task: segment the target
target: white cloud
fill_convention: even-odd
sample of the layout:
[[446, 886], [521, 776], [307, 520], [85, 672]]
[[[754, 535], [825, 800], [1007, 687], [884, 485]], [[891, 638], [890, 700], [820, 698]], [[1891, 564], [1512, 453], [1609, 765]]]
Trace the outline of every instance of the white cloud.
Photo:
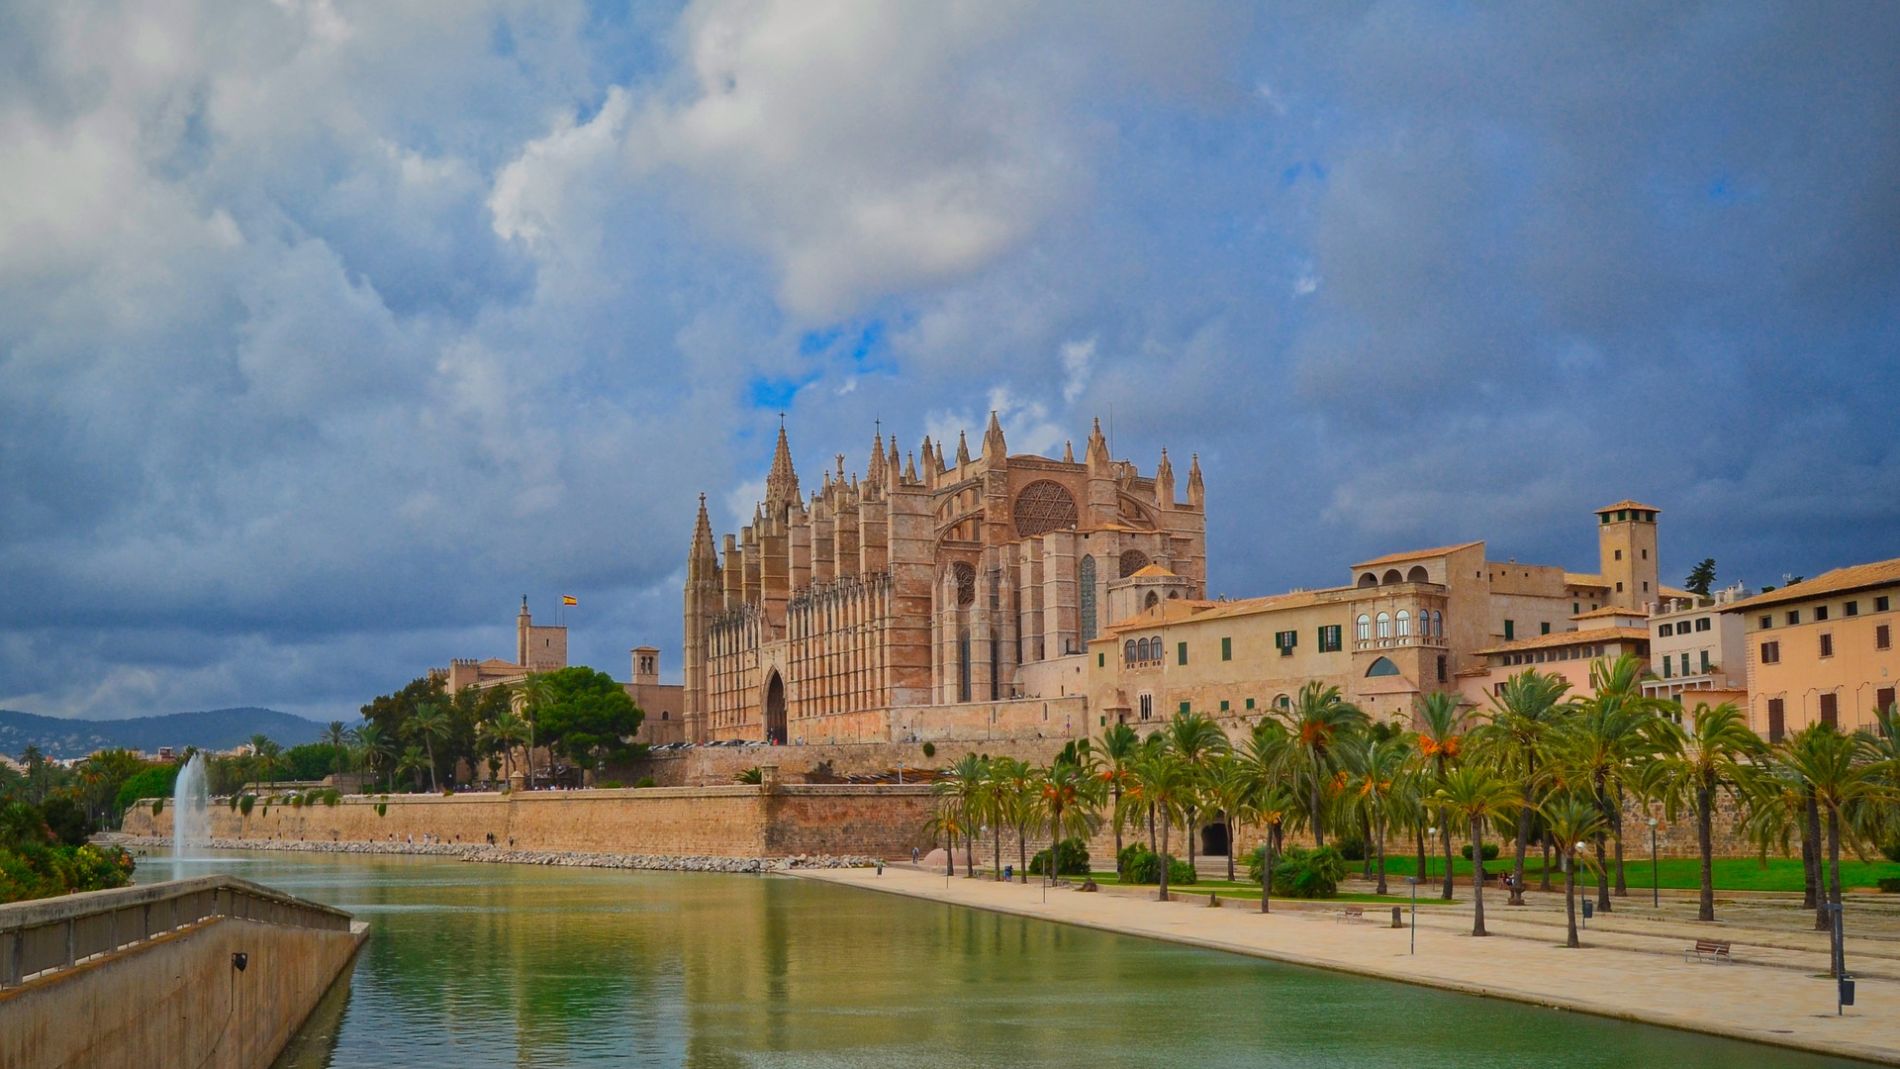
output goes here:
[[1096, 354], [1097, 340], [1091, 337], [1085, 340], [1076, 340], [1063, 343], [1060, 352], [1060, 357], [1064, 379], [1062, 389], [1063, 403], [1073, 405], [1087, 387]]

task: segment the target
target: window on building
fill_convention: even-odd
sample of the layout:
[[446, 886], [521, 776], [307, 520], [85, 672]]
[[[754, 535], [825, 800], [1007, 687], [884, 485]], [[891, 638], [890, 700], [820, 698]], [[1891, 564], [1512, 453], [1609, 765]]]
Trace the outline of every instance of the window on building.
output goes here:
[[1784, 700], [1780, 698], [1772, 698], [1767, 701], [1768, 723], [1768, 739], [1771, 744], [1780, 742], [1785, 735], [1785, 709]]
[[1340, 625], [1326, 625], [1318, 628], [1318, 644], [1320, 652], [1339, 652], [1342, 647], [1342, 630]]
[[1224, 635], [1221, 639], [1221, 659], [1224, 661], [1232, 661], [1232, 638]]
[[1541, 622], [1540, 627], [1540, 635], [1549, 635], [1551, 632], [1551, 624], [1548, 622]]
[[1361, 613], [1356, 620], [1356, 639], [1361, 642], [1368, 641], [1371, 637], [1371, 621], [1369, 616]]
[[1829, 607], [1826, 605], [1820, 605], [1815, 607], [1814, 612], [1814, 621], [1819, 622], [1826, 621], [1829, 617]]
[[1230, 710], [1230, 702], [1227, 700], [1221, 700], [1219, 704], [1219, 710], [1222, 712], [1226, 712]]
[[1621, 581], [1617, 581], [1615, 585], [1615, 590], [1618, 592], [1624, 592], [1624, 583]]
[[1436, 675], [1438, 683], [1442, 684], [1447, 682], [1447, 657], [1443, 655], [1439, 655], [1436, 659]]
[[1132, 665], [1138, 661], [1146, 659], [1146, 639], [1138, 641], [1130, 640], [1125, 643], [1125, 658], [1127, 663]]
[[1831, 657], [1833, 654], [1833, 645], [1831, 633], [1822, 633], [1819, 637], [1819, 648], [1821, 657]]
[[1250, 697], [1245, 699], [1244, 708], [1248, 710], [1252, 710], [1257, 706], [1254, 698]]
[[1623, 559], [1623, 552], [1620, 548], [1614, 551], [1614, 558], [1612, 559], [1619, 561]]
[[1139, 718], [1144, 721], [1152, 718], [1152, 694], [1141, 694], [1138, 699], [1139, 707]]
[[1398, 676], [1400, 672], [1397, 666], [1387, 658], [1382, 656], [1376, 659], [1369, 667], [1366, 673], [1366, 677]]
[[1673, 632], [1673, 625], [1668, 623], [1659, 624], [1659, 637], [1670, 637]]
[[1858, 615], [1858, 601], [1854, 600], [1849, 600], [1844, 603], [1843, 608], [1845, 616], [1852, 617]]
[[1880, 624], [1875, 627], [1875, 646], [1877, 650], [1887, 650], [1891, 648], [1891, 630], [1889, 624]]
[[1432, 611], [1433, 637], [1441, 639], [1444, 637], [1442, 613], [1438, 611]]
[[1779, 664], [1779, 646], [1778, 641], [1761, 642], [1760, 649], [1760, 664]]
[[[1896, 701], [1896, 687], [1883, 687], [1876, 690], [1876, 711], [1893, 711]], [[1883, 738], [1885, 733], [1883, 728]]]
[[1093, 639], [1097, 634], [1096, 573], [1096, 563], [1093, 555], [1084, 555], [1078, 567], [1080, 627], [1084, 641]]
[[1187, 715], [1191, 710], [1191, 703], [1187, 700], [1183, 700], [1178, 703], [1177, 713], [1181, 715]]
[[1573, 615], [1579, 614], [1582, 611], [1579, 602], [1573, 602], [1572, 611]]
[[1648, 552], [1646, 548], [1640, 550], [1641, 558], [1647, 560], [1649, 556]]
[[1890, 608], [1890, 598], [1887, 596], [1879, 596], [1874, 599], [1874, 612], [1887, 612]]
[[1800, 614], [1799, 610], [1789, 610], [1786, 614], [1785, 618], [1788, 625], [1797, 625], [1800, 621]]
[[1177, 663], [1184, 666], [1188, 664], [1188, 644], [1184, 641], [1177, 643]]
[[1661, 659], [1662, 675], [1663, 679], [1668, 679], [1672, 678], [1671, 666], [1672, 662], [1672, 658], [1665, 656]]
[[1098, 668], [1105, 667], [1105, 653], [1098, 653]]
[[1700, 671], [1704, 673], [1711, 671], [1712, 665], [1709, 651], [1707, 649], [1700, 651]]
[[1691, 661], [1691, 657], [1690, 653], [1685, 651], [1680, 656], [1682, 673], [1685, 677], [1693, 674], [1690, 667]]
[[1514, 639], [1515, 635], [1515, 627], [1514, 620], [1508, 619], [1504, 619], [1503, 624], [1504, 633], [1503, 636], [1506, 641], [1510, 641]]
[[1274, 643], [1281, 656], [1290, 656], [1294, 651], [1297, 641], [1297, 630], [1277, 631], [1274, 638]]
[[1712, 621], [1710, 617], [1696, 618], [1695, 625], [1696, 632], [1704, 632], [1712, 629]]
[[1290, 708], [1290, 696], [1284, 693], [1277, 696], [1275, 700], [1276, 706], [1283, 710]]
[[1377, 614], [1376, 621], [1376, 631], [1378, 639], [1388, 639], [1392, 637], [1392, 621], [1389, 613], [1382, 611]]
[[1409, 638], [1411, 633], [1411, 614], [1406, 610], [1400, 610], [1396, 616], [1396, 633], [1399, 638]]
[[1773, 619], [1772, 614], [1764, 614], [1759, 617], [1758, 623], [1758, 627], [1764, 630], [1773, 628]]
[[1838, 728], [1838, 699], [1835, 693], [1822, 693], [1819, 697], [1819, 709], [1821, 722], [1831, 728]]

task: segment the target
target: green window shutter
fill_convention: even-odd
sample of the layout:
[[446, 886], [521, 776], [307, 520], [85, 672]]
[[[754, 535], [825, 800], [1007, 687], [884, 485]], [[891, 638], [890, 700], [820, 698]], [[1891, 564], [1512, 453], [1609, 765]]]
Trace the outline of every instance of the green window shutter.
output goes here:
[[1231, 637], [1224, 637], [1221, 639], [1222, 661], [1230, 661], [1232, 658], [1232, 642]]
[[1230, 711], [1230, 702], [1227, 700], [1222, 700], [1219, 707], [1222, 712]]
[[1187, 714], [1190, 710], [1190, 702], [1185, 700], [1179, 702], [1178, 712], [1182, 714]]
[[1188, 664], [1188, 644], [1184, 641], [1177, 643], [1177, 656], [1179, 665], [1184, 665]]
[[1506, 619], [1504, 622], [1504, 639], [1507, 641], [1513, 640], [1515, 636], [1514, 620]]
[[1098, 653], [1098, 667], [1105, 667], [1105, 653]]
[[1255, 698], [1250, 697], [1245, 700], [1245, 708], [1251, 710], [1255, 708]]
[[1551, 624], [1548, 622], [1543, 622], [1540, 626], [1540, 634], [1547, 635], [1551, 633]]

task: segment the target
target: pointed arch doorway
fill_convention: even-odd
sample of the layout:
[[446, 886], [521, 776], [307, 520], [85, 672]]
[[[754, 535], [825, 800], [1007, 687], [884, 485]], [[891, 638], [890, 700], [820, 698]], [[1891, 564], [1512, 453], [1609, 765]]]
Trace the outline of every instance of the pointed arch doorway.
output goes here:
[[764, 707], [765, 741], [771, 744], [784, 745], [787, 741], [787, 720], [785, 688], [782, 678], [777, 671], [773, 671], [767, 684]]

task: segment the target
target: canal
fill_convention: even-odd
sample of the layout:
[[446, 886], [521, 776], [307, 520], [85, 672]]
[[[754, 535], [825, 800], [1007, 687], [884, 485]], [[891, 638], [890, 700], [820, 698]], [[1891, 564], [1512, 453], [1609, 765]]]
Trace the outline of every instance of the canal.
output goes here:
[[[783, 878], [510, 866], [393, 856], [260, 852], [222, 855], [191, 865], [197, 871], [225, 871], [353, 912], [372, 928], [348, 989], [333, 992], [278, 1063], [279, 1069], [386, 1067], [798, 1066], [935, 1067], [1022, 1065], [1078, 1067], [1470, 1067], [1820, 1067], [1858, 1064], [1637, 1025], [1489, 1000]], [[169, 878], [172, 865], [153, 857], [141, 877]]]

